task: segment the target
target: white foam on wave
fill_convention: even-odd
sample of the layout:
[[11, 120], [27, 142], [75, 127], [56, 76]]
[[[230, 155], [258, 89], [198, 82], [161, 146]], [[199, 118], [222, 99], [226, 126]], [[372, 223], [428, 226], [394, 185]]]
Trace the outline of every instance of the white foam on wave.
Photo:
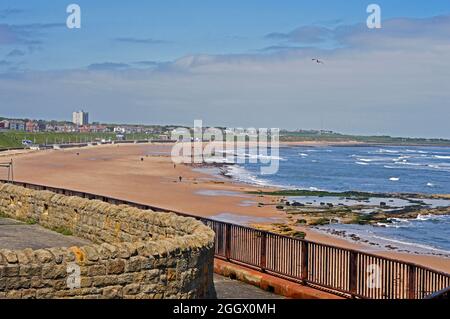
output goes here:
[[217, 151], [217, 153], [218, 153], [232, 157], [236, 157], [246, 159], [260, 159], [271, 160], [275, 160], [286, 161], [283, 157], [272, 155], [263, 154], [259, 154], [255, 153], [256, 154], [241, 152], [237, 151], [239, 152], [230, 151], [226, 150], [227, 151]]
[[[424, 222], [432, 220], [440, 220], [446, 218], [446, 216], [439, 216], [430, 214], [428, 215], [418, 215], [416, 219], [411, 219], [391, 218], [392, 224], [384, 223], [378, 223], [377, 226], [388, 228], [392, 228], [397, 229], [414, 227], [414, 223], [419, 222]], [[429, 251], [433, 251], [448, 254], [450, 252], [444, 249], [440, 249], [430, 245], [426, 244], [421, 244], [416, 242], [412, 242], [395, 238], [382, 236], [369, 232], [371, 234], [368, 236], [382, 242], [387, 242], [394, 243], [401, 246], [406, 246], [418, 248], [422, 250]], [[359, 234], [356, 231], [356, 235], [361, 235], [365, 238], [365, 234]]]
[[366, 162], [355, 162], [355, 164], [366, 166], [370, 164]]
[[433, 158], [440, 159], [450, 159], [450, 156], [444, 156], [438, 155], [434, 155]]
[[407, 226], [395, 224], [382, 223], [378, 222], [380, 223], [376, 223], [376, 226], [380, 227], [391, 228], [399, 229], [400, 228], [406, 228]]
[[423, 215], [419, 214], [416, 219], [416, 221], [437, 221], [445, 219], [447, 217], [444, 215], [435, 215], [431, 214]]
[[426, 166], [432, 169], [443, 171], [450, 171], [450, 166], [446, 165], [436, 165], [430, 164]]
[[392, 160], [392, 161], [397, 162], [408, 162], [406, 161], [412, 157], [410, 156], [400, 156], [400, 157], [393, 159]]
[[396, 154], [400, 153], [400, 151], [398, 150], [392, 150], [384, 149], [380, 149], [376, 152], [381, 153]]
[[286, 189], [296, 189], [298, 188], [293, 186], [287, 185], [282, 185], [273, 183], [268, 180], [260, 178], [254, 174], [243, 167], [238, 165], [231, 165], [226, 167], [227, 171], [224, 175], [230, 177], [239, 182], [255, 185], [267, 187], [276, 187]]
[[400, 180], [400, 178], [396, 177], [392, 177], [388, 179], [391, 181], [394, 181], [395, 182]]
[[419, 214], [416, 219], [420, 221], [427, 221], [433, 218], [433, 215], [429, 214], [430, 215], [423, 215]]
[[356, 158], [357, 161], [364, 162], [369, 162], [367, 163], [376, 162], [389, 162], [393, 160], [392, 157], [382, 157], [378, 156], [368, 157], [364, 157], [360, 155], [352, 155], [349, 157]]
[[437, 165], [439, 164], [425, 164], [427, 163], [422, 164], [418, 163], [402, 162], [394, 162], [393, 165], [385, 165], [382, 167], [389, 169], [409, 169], [426, 170], [447, 171], [445, 172], [450, 171], [450, 165], [448, 165], [444, 163]]
[[411, 163], [406, 160], [402, 160], [402, 161], [395, 162], [395, 165], [402, 165], [417, 166], [424, 166], [423, 164], [415, 163]]
[[235, 180], [247, 183], [254, 184], [262, 186], [269, 186], [269, 182], [265, 180], [261, 179], [260, 179], [244, 168], [238, 165], [227, 166], [227, 173], [224, 174], [235, 179]]
[[[413, 251], [412, 249], [414, 248], [416, 252], [425, 252], [423, 253], [435, 252], [447, 255], [450, 253], [450, 251], [440, 248], [435, 247], [429, 244], [413, 242], [406, 240], [402, 240], [395, 238], [377, 234], [372, 231], [366, 229], [365, 231], [345, 230], [347, 239], [351, 233], [352, 234], [369, 241], [374, 242], [386, 247], [388, 245], [396, 244], [399, 248], [407, 249], [409, 251]], [[397, 225], [380, 223], [377, 225], [388, 228], [393, 228], [393, 235], [395, 236], [396, 229], [405, 228], [410, 227], [405, 225]], [[319, 227], [319, 231], [321, 230]]]
[[408, 149], [404, 152], [411, 153], [425, 154], [429, 154], [429, 152], [420, 150], [412, 150]]
[[425, 250], [429, 250], [448, 254], [450, 251], [445, 250], [441, 249], [428, 245], [415, 243], [386, 237], [381, 236], [377, 235], [373, 235], [373, 238], [376, 239], [383, 241], [389, 242], [404, 246], [408, 246], [417, 248]]

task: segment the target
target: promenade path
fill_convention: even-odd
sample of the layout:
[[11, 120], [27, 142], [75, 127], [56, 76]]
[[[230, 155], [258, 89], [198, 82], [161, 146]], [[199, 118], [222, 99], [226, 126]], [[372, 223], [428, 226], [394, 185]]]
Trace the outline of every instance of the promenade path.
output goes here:
[[216, 274], [214, 274], [214, 283], [216, 290], [217, 298], [220, 299], [284, 299], [284, 297], [263, 290], [257, 287], [235, 280], [230, 279]]
[[[63, 235], [44, 228], [38, 225], [31, 225], [16, 220], [5, 218], [0, 218], [0, 249], [20, 250], [28, 248], [37, 249], [56, 247], [62, 247], [81, 246], [89, 244], [89, 241], [75, 237]], [[214, 277], [214, 283], [216, 290], [218, 299], [274, 299], [283, 298], [272, 293], [264, 291], [254, 286], [250, 285], [215, 274]]]
[[20, 250], [28, 248], [37, 249], [56, 247], [64, 247], [81, 246], [89, 244], [89, 241], [75, 237], [63, 235], [44, 228], [38, 225], [32, 225], [15, 220], [6, 218], [0, 218], [0, 249]]

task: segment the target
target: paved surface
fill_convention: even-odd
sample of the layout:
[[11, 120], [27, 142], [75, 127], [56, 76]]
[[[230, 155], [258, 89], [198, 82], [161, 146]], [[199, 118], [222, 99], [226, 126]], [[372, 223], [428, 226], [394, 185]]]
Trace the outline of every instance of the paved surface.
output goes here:
[[[0, 249], [5, 249], [18, 250], [27, 248], [38, 249], [56, 247], [61, 247], [82, 246], [90, 242], [76, 237], [63, 235], [49, 230], [37, 225], [31, 225], [11, 219], [5, 218], [0, 218]], [[284, 298], [251, 285], [215, 274], [214, 277], [214, 283], [218, 299], [280, 299]]]
[[214, 283], [218, 299], [284, 299], [284, 297], [268, 292], [254, 286], [238, 281], [234, 280], [215, 274], [214, 275]]
[[89, 244], [90, 242], [76, 237], [63, 235], [49, 230], [37, 225], [30, 225], [10, 219], [4, 218], [0, 218], [0, 249], [6, 249], [17, 250], [29, 248], [38, 249], [56, 247], [64, 247], [81, 246]]

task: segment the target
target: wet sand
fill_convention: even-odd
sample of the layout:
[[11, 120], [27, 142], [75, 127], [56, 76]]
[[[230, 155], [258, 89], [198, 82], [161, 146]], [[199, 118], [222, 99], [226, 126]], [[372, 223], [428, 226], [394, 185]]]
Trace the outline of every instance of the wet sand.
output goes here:
[[[256, 223], [265, 223], [282, 222], [286, 220], [286, 215], [275, 208], [276, 198], [268, 196], [263, 197], [243, 193], [249, 191], [268, 189], [234, 182], [230, 179], [215, 177], [184, 165], [174, 165], [169, 156], [171, 145], [165, 144], [142, 144], [130, 145], [120, 144], [61, 150], [50, 150], [21, 154], [10, 154], [14, 161], [16, 180], [57, 187], [61, 187], [119, 198], [199, 216], [217, 218], [236, 218], [239, 222]], [[348, 248], [356, 249], [413, 262], [443, 271], [450, 272], [450, 258], [400, 253], [392, 251], [380, 251], [359, 243], [316, 232], [310, 229], [301, 229], [306, 232], [308, 240]], [[1, 170], [0, 175], [5, 179], [6, 172]], [[258, 208], [258, 203], [267, 204]], [[178, 181], [181, 175], [182, 181]]]

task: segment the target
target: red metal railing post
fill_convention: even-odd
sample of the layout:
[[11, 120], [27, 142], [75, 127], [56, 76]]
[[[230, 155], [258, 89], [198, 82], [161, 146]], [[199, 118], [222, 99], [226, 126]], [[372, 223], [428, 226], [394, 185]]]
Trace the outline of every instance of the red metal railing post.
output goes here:
[[226, 236], [225, 245], [225, 256], [227, 260], [230, 260], [231, 256], [231, 224], [227, 224], [226, 227], [226, 231], [225, 238]]
[[349, 290], [352, 296], [356, 295], [357, 291], [357, 253], [353, 251], [350, 252], [349, 267]]
[[304, 284], [306, 284], [306, 282], [308, 279], [308, 263], [309, 255], [308, 246], [308, 242], [304, 241], [302, 241], [301, 244], [301, 279]]
[[416, 267], [411, 265], [409, 265], [408, 268], [409, 269], [408, 274], [408, 299], [416, 299]]
[[262, 232], [260, 233], [261, 243], [261, 254], [260, 267], [262, 272], [265, 272], [265, 270], [267, 266], [266, 252], [267, 240], [267, 234], [266, 232]]

